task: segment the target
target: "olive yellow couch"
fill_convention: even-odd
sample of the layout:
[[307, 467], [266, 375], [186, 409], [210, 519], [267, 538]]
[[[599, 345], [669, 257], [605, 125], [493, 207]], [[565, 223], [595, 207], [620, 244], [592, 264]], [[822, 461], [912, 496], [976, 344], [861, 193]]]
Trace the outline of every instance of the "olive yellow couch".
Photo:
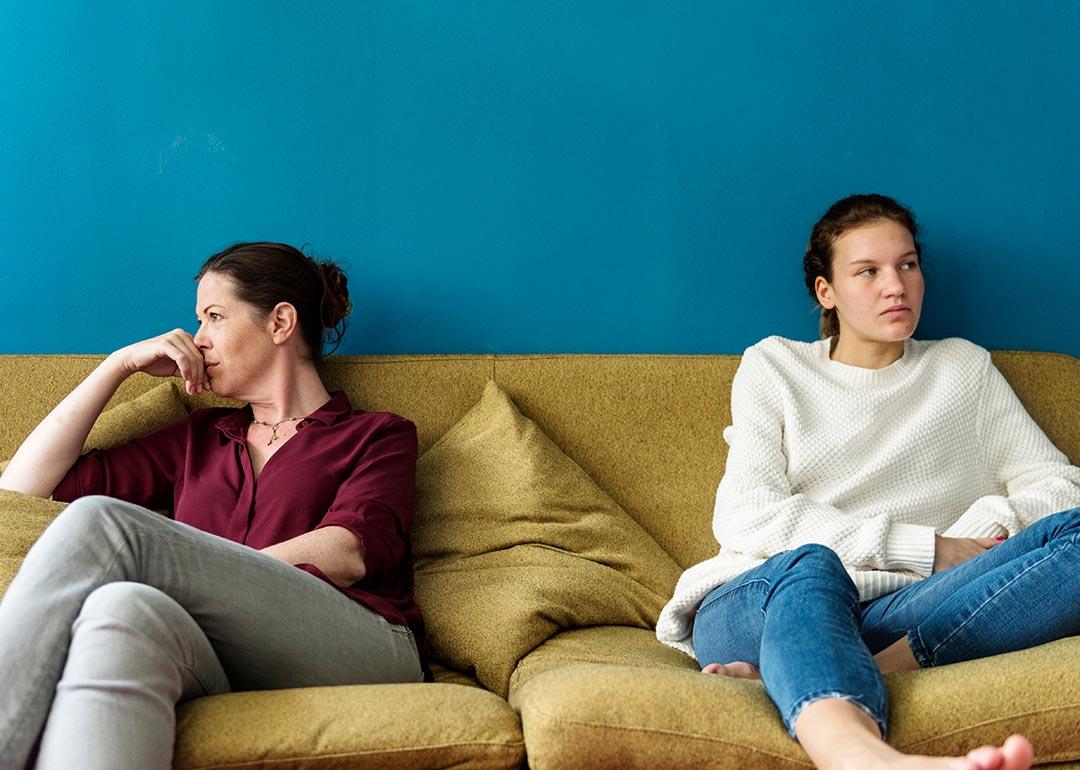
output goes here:
[[[722, 431], [729, 421], [730, 386], [738, 356], [332, 356], [323, 367], [330, 388], [344, 389], [358, 408], [395, 411], [417, 423], [421, 454], [413, 538], [417, 561], [417, 597], [426, 615], [437, 683], [234, 693], [197, 700], [179, 708], [175, 766], [179, 768], [788, 768], [810, 767], [805, 754], [786, 734], [758, 682], [701, 676], [693, 660], [656, 642], [651, 627], [682, 569], [714, 554], [710, 525], [714, 492], [726, 460]], [[935, 754], [958, 753], [1021, 731], [1034, 740], [1038, 763], [1080, 769], [1080, 639], [1067, 639], [1025, 652], [888, 677], [893, 745], [907, 751]], [[1051, 353], [995, 352], [994, 359], [1037, 421], [1073, 462], [1080, 462], [1080, 359]], [[100, 356], [0, 356], [0, 458], [7, 458], [41, 417], [100, 361]], [[102, 447], [141, 434], [214, 399], [185, 397], [174, 384], [139, 375], [124, 383], [87, 443]], [[0, 591], [6, 587], [23, 554], [60, 505], [0, 492]]]

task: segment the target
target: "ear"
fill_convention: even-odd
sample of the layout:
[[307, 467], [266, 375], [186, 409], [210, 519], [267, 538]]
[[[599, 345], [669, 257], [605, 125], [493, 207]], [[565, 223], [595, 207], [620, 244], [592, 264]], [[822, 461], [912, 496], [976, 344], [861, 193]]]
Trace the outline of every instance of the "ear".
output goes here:
[[833, 291], [831, 286], [827, 280], [822, 276], [815, 277], [815, 293], [819, 303], [824, 309], [833, 309], [836, 303], [833, 297]]
[[273, 339], [274, 344], [279, 345], [284, 344], [293, 334], [296, 330], [298, 325], [298, 317], [296, 309], [291, 303], [281, 302], [272, 309], [267, 319], [267, 329]]

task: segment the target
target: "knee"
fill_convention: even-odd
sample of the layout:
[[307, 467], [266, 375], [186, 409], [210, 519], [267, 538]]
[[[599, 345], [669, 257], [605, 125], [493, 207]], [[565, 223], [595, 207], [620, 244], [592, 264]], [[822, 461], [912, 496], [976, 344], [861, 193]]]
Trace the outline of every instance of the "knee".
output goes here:
[[799, 547], [785, 554], [785, 571], [822, 578], [853, 585], [850, 576], [838, 555], [829, 547], [819, 544], [811, 543]]
[[157, 517], [154, 513], [140, 507], [115, 498], [99, 495], [92, 495], [79, 498], [69, 504], [56, 518], [47, 530], [61, 535], [65, 539], [80, 545], [130, 528]]
[[842, 562], [837, 553], [827, 546], [815, 543], [808, 543], [788, 552], [789, 559], [792, 565], [797, 565], [805, 567], [819, 568], [825, 570], [846, 572]]
[[57, 517], [50, 528], [63, 530], [67, 534], [71, 536], [86, 536], [102, 529], [102, 525], [115, 517], [115, 505], [118, 501], [109, 497], [97, 495], [92, 495], [79, 498], [69, 504]]
[[157, 626], [170, 609], [173, 600], [156, 588], [137, 582], [112, 582], [99, 587], [89, 594], [84, 602], [76, 622], [76, 626], [108, 627], [118, 622], [140, 630], [148, 630]]

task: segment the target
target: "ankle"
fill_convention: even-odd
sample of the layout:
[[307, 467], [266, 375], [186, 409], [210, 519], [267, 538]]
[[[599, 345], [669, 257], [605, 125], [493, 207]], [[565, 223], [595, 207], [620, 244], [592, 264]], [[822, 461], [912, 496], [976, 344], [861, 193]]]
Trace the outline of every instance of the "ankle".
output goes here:
[[878, 724], [863, 709], [852, 702], [841, 698], [826, 698], [811, 703], [804, 708], [795, 721], [795, 733], [800, 743], [816, 766], [825, 770], [866, 770], [877, 767], [886, 767], [900, 755], [884, 742]]

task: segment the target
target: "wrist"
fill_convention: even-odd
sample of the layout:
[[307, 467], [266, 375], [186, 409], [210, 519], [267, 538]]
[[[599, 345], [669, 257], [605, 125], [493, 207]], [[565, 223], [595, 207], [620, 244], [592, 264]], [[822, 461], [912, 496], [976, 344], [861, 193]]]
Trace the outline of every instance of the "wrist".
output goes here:
[[124, 355], [125, 348], [122, 348], [108, 355], [98, 367], [98, 371], [107, 376], [115, 380], [118, 384], [124, 380], [134, 372], [129, 367]]

